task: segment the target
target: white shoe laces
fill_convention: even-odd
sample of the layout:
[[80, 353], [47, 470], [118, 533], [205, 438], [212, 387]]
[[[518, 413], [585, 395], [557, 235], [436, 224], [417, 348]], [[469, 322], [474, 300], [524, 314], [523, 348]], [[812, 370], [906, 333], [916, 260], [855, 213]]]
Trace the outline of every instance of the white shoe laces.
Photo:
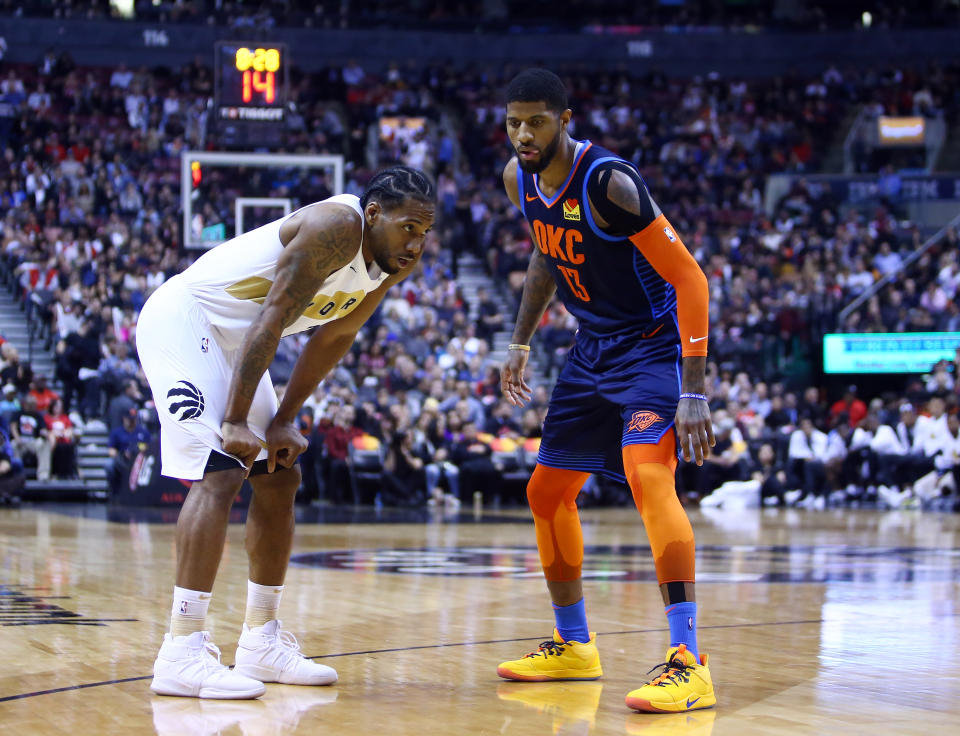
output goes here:
[[277, 642], [284, 651], [278, 657], [278, 664], [282, 669], [295, 668], [300, 661], [306, 659], [300, 652], [300, 646], [296, 638], [291, 632], [277, 628], [276, 637]]
[[212, 641], [209, 636], [205, 635], [197, 658], [204, 674], [211, 674], [225, 670], [227, 668], [221, 662], [221, 651]]

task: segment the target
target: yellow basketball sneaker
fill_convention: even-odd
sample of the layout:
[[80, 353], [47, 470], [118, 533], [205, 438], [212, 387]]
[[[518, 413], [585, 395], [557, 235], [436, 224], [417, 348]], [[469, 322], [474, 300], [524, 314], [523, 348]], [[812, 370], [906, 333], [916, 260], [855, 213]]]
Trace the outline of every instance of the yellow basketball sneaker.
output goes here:
[[555, 628], [552, 639], [541, 643], [537, 651], [528, 654], [520, 659], [501, 663], [496, 671], [500, 677], [511, 680], [526, 681], [581, 680], [595, 680], [603, 674], [595, 641], [596, 633], [591, 631], [589, 643], [564, 642]]
[[644, 712], [681, 712], [710, 707], [716, 704], [716, 699], [708, 666], [708, 655], [702, 654], [700, 663], [696, 662], [694, 655], [688, 651], [685, 644], [667, 650], [665, 662], [651, 669], [648, 673], [659, 669], [663, 671], [655, 678], [626, 696], [627, 707]]

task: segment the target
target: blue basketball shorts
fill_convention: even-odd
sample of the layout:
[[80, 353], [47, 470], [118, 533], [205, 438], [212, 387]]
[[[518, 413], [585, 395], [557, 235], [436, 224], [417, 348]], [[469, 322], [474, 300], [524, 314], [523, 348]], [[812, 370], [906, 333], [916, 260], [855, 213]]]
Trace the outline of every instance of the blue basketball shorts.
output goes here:
[[591, 336], [581, 331], [554, 388], [544, 425], [538, 462], [550, 467], [596, 473], [625, 483], [622, 448], [632, 444], [657, 444], [673, 425], [680, 392], [680, 367], [681, 347], [675, 321], [669, 320], [654, 334], [644, 339], [639, 332], [607, 337]]

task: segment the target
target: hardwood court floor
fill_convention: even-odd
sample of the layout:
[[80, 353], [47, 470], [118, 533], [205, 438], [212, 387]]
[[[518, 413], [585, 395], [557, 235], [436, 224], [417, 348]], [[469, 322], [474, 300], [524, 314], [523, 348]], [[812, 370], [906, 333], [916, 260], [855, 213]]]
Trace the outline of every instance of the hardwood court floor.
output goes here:
[[[552, 630], [551, 614], [526, 512], [486, 512], [480, 524], [467, 511], [459, 521], [414, 514], [306, 510], [300, 523], [281, 613], [286, 626], [297, 634], [305, 654], [338, 668], [341, 682], [327, 689], [269, 685], [262, 700], [238, 703], [155, 697], [148, 690], [152, 663], [168, 619], [174, 555], [172, 514], [136, 517], [100, 506], [0, 510], [0, 732], [22, 735], [69, 734], [253, 735], [318, 734], [688, 734], [694, 736], [808, 734], [960, 734], [960, 516], [901, 512], [694, 511], [691, 515], [697, 535], [701, 649], [710, 653], [719, 704], [714, 710], [677, 715], [641, 715], [627, 710], [622, 699], [664, 655], [666, 627], [640, 517], [633, 509], [584, 511], [588, 617], [596, 630], [606, 676], [594, 683], [504, 683], [494, 673], [498, 662], [533, 650]], [[211, 611], [210, 627], [230, 664], [243, 614], [246, 573], [242, 525], [232, 524]]]

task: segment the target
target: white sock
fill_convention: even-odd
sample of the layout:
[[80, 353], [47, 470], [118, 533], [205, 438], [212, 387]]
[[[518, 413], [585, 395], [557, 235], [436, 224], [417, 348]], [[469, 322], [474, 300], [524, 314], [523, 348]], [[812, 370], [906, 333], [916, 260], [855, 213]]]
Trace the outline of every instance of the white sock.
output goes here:
[[205, 629], [205, 622], [212, 594], [209, 592], [197, 591], [175, 586], [171, 614], [170, 632], [173, 637], [186, 636]]
[[271, 620], [276, 619], [284, 586], [273, 586], [261, 585], [248, 580], [248, 592], [245, 616], [245, 622], [249, 628], [259, 627]]

